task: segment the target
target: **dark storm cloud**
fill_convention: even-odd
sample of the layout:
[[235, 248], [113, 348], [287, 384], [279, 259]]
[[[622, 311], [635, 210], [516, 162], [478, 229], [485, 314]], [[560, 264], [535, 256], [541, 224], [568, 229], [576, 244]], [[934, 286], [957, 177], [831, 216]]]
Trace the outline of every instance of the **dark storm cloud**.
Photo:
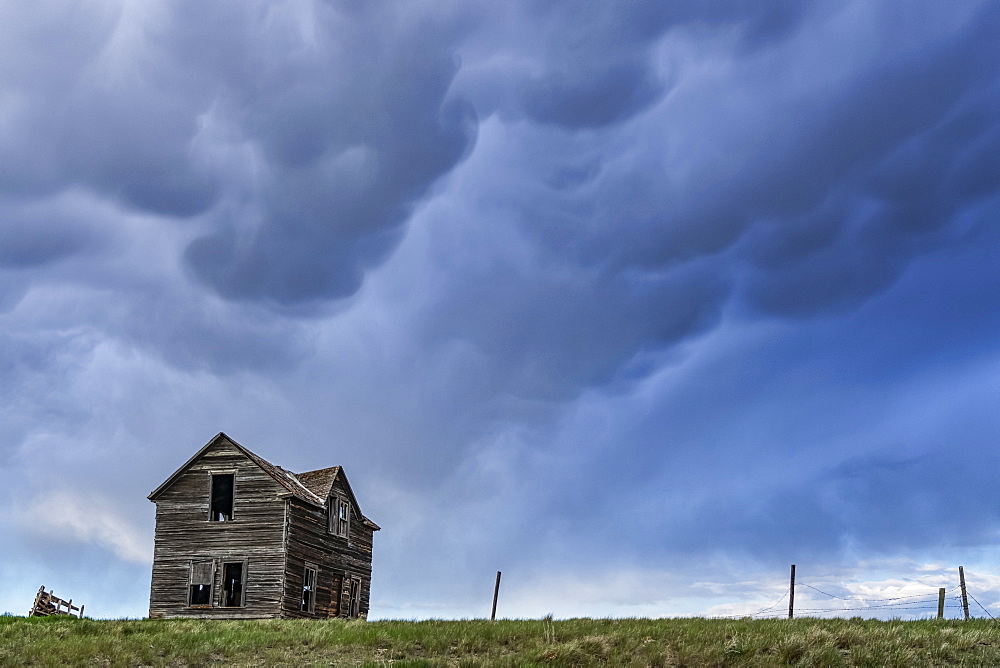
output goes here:
[[22, 277], [4, 272], [0, 274], [0, 314], [3, 314], [17, 306], [26, 294], [29, 286], [27, 280]]
[[[862, 119], [868, 130], [850, 124], [821, 141], [831, 146], [858, 146], [869, 154], [843, 162], [855, 175], [845, 170], [839, 179], [828, 173], [812, 183], [795, 180], [810, 170], [803, 159], [801, 169], [789, 169], [781, 187], [797, 193], [816, 193], [811, 199], [819, 205], [805, 215], [782, 218], [764, 207], [765, 221], [747, 237], [752, 257], [766, 270], [753, 275], [746, 296], [765, 311], [782, 314], [801, 314], [828, 307], [854, 303], [893, 283], [913, 255], [934, 244], [938, 233], [975, 202], [998, 191], [1000, 180], [995, 163], [996, 123], [984, 121], [996, 113], [999, 89], [991, 63], [1000, 60], [992, 35], [998, 20], [994, 12], [938, 50], [917, 61], [894, 67], [851, 94], [855, 100], [840, 113], [848, 119]], [[802, 155], [823, 156], [824, 171], [846, 154], [841, 150], [818, 150], [808, 145]]]
[[505, 276], [499, 281], [495, 275], [477, 273], [469, 276], [461, 299], [447, 304], [447, 310], [435, 311], [426, 324], [429, 337], [448, 336], [473, 342], [479, 352], [495, 365], [492, 379], [499, 391], [534, 398], [565, 399], [589, 385], [606, 383], [622, 370], [622, 365], [643, 350], [662, 348], [716, 323], [726, 284], [704, 267], [689, 267], [658, 280], [646, 281], [640, 276], [595, 277], [584, 291], [578, 291], [574, 280], [564, 281], [555, 276]]
[[221, 8], [186, 2], [165, 9], [107, 5], [105, 12], [77, 10], [41, 21], [11, 8], [10, 39], [30, 54], [43, 31], [59, 47], [5, 68], [7, 87], [17, 93], [1, 139], [7, 154], [24, 158], [5, 161], [4, 189], [29, 195], [82, 186], [140, 212], [184, 218], [198, 215], [207, 232], [191, 244], [186, 257], [195, 275], [229, 299], [267, 299], [279, 305], [344, 297], [357, 291], [365, 271], [381, 263], [398, 241], [398, 229], [436, 178], [449, 171], [473, 145], [476, 121], [470, 106], [447, 95], [459, 63], [450, 45], [450, 22], [397, 7], [377, 9], [317, 4], [303, 17], [291, 7], [248, 3]]
[[[846, 317], [764, 325], [767, 337], [747, 332], [705, 359], [672, 360], [631, 399], [589, 396], [558, 431], [552, 453], [564, 484], [539, 491], [533, 502], [559, 541], [586, 535], [587, 549], [574, 559], [587, 564], [587, 553], [615, 553], [625, 561], [655, 557], [680, 565], [715, 551], [749, 560], [807, 559], [812, 562], [892, 555], [898, 550], [940, 552], [959, 546], [990, 545], [1000, 519], [1000, 508], [990, 500], [1000, 426], [991, 407], [998, 395], [995, 381], [1000, 283], [991, 258], [996, 253], [997, 229], [990, 224], [958, 246], [938, 249], [919, 259], [894, 286]], [[957, 488], [976, 500], [961, 517], [951, 517]], [[548, 542], [525, 561], [559, 547]]]
[[[987, 543], [1000, 522], [995, 504], [979, 503], [951, 528], [946, 488], [923, 494], [956, 447], [970, 460], [956, 468], [979, 496], [989, 497], [995, 425], [989, 368], [997, 350], [996, 214], [1000, 175], [997, 8], [992, 4], [660, 2], [483, 4], [304, 2], [147, 5], [111, 2], [0, 8], [0, 195], [0, 472], [12, 490], [42, 470], [64, 489], [88, 481], [99, 521], [81, 516], [71, 535], [94, 544], [86, 560], [111, 552], [140, 562], [151, 519], [132, 503], [221, 427], [290, 468], [346, 464], [372, 516], [383, 525], [376, 573], [387, 601], [458, 596], [503, 559], [523, 573], [655, 564], [680, 571], [711, 554], [777, 560], [794, 551], [836, 560], [849, 543], [876, 555], [941, 541]], [[55, 538], [27, 525], [15, 530], [43, 553]]]
[[521, 103], [528, 116], [536, 121], [569, 129], [595, 128], [619, 123], [644, 110], [662, 96], [669, 87], [668, 77], [658, 71], [651, 50], [657, 39], [672, 28], [681, 27], [736, 29], [742, 33], [742, 44], [750, 50], [763, 43], [773, 43], [794, 30], [807, 10], [801, 3], [774, 3], [741, 6], [731, 2], [667, 3], [639, 0], [619, 3], [588, 2], [565, 4], [542, 2], [525, 2], [522, 7], [527, 21], [541, 24], [545, 55], [541, 62], [541, 72], [530, 77], [520, 88]]
[[[950, 192], [922, 194], [931, 202], [887, 202], [884, 210], [869, 221], [859, 221], [871, 208], [870, 198], [879, 196], [877, 189], [916, 171], [907, 158], [888, 165], [894, 152], [907, 153], [914, 143], [935, 143], [934, 133], [946, 138], [947, 156], [928, 155], [920, 176], [931, 183], [951, 177], [948, 161], [959, 161], [982, 140], [975, 135], [962, 137], [946, 126], [963, 124], [962, 116], [979, 116], [994, 105], [996, 46], [994, 39], [996, 11], [984, 12], [963, 31], [931, 44], [911, 58], [883, 63], [876, 61], [853, 79], [799, 108], [776, 108], [778, 118], [763, 118], [755, 107], [767, 97], [753, 99], [741, 121], [773, 136], [756, 151], [732, 155], [740, 168], [694, 185], [679, 201], [667, 201], [648, 183], [649, 196], [642, 200], [657, 207], [630, 225], [624, 235], [600, 235], [599, 243], [615, 246], [621, 262], [655, 266], [681, 260], [690, 254], [715, 253], [738, 241], [758, 220], [763, 226], [785, 224], [775, 241], [804, 236], [803, 256], [819, 238], [834, 240], [845, 234], [857, 234], [848, 246], [881, 255], [896, 241], [905, 241], [927, 229], [919, 221], [929, 218], [939, 227], [964, 203]], [[830, 225], [831, 216], [839, 221], [840, 235], [826, 230], [821, 238], [807, 231], [818, 223]], [[858, 262], [848, 261], [851, 250], [841, 250], [850, 272], [869, 261], [865, 256]], [[819, 306], [829, 298], [819, 289], [815, 299]], [[836, 54], [842, 45], [816, 45]], [[998, 184], [984, 185], [983, 192], [994, 193]], [[852, 294], [863, 296], [872, 290], [862, 287]], [[766, 96], [765, 79], [756, 94]], [[947, 158], [945, 165], [933, 160], [934, 156]], [[760, 245], [769, 250], [772, 244], [765, 240]], [[756, 76], [750, 67], [747, 76]]]
[[102, 246], [107, 235], [101, 232], [100, 223], [92, 212], [86, 212], [75, 209], [67, 203], [55, 201], [33, 202], [18, 202], [10, 199], [0, 205], [0, 269], [18, 269], [25, 270], [42, 267], [70, 257], [87, 249], [96, 250]]
[[[265, 32], [265, 44], [248, 37], [261, 34], [259, 24], [250, 24], [237, 56], [268, 63], [250, 82], [223, 78], [223, 122], [254, 148], [260, 162], [252, 184], [251, 204], [220, 220], [217, 230], [191, 244], [186, 257], [196, 275], [230, 299], [266, 299], [281, 304], [346, 297], [358, 289], [366, 271], [381, 263], [398, 241], [399, 230], [416, 203], [438, 177], [448, 172], [471, 147], [477, 121], [470, 105], [447, 95], [459, 63], [449, 44], [449, 25], [425, 16], [394, 16], [388, 8], [340, 11], [319, 4], [309, 37], [285, 31], [276, 38]], [[197, 55], [187, 55], [184, 61], [197, 68]], [[178, 22], [188, 26], [188, 12], [178, 14]], [[286, 60], [273, 59], [270, 53], [289, 53]]]
[[564, 76], [551, 75], [544, 79], [532, 81], [525, 86], [523, 93], [523, 103], [530, 117], [544, 123], [550, 123], [572, 128], [606, 125], [627, 118], [645, 107], [657, 98], [663, 89], [654, 75], [641, 65], [622, 64], [603, 67], [597, 74], [591, 71], [579, 73], [580, 81], [575, 81]]
[[[190, 294], [155, 291], [137, 291], [106, 311], [105, 317], [123, 340], [142, 349], [157, 351], [167, 362], [178, 369], [190, 371], [209, 371], [223, 376], [246, 370], [278, 376], [294, 371], [313, 350], [312, 340], [307, 327], [294, 321], [273, 318], [261, 308], [244, 308], [223, 303], [205, 302]], [[146, 314], [142, 319], [133, 317], [136, 308], [143, 308]]]
[[[954, 242], [954, 220], [997, 190], [989, 148], [994, 140], [997, 48], [991, 38], [999, 15], [991, 6], [941, 32], [923, 22], [920, 44], [890, 41], [882, 49], [853, 53], [846, 35], [824, 25], [837, 11], [745, 14], [726, 5], [708, 11], [659, 14], [639, 3], [586, 9], [533, 8], [532, 34], [558, 33], [550, 43], [520, 51], [522, 84], [506, 88], [508, 95], [544, 94], [548, 110], [561, 106], [580, 118], [528, 115], [536, 125], [502, 113], [492, 118], [466, 171], [476, 175], [477, 212], [489, 222], [464, 221], [466, 249], [496, 243], [493, 230], [515, 224], [522, 236], [495, 235], [516, 250], [491, 264], [446, 257], [440, 261], [463, 288], [437, 294], [422, 330], [429, 339], [466, 340], [497, 364], [490, 377], [501, 393], [565, 398], [649, 368], [649, 355], [714, 326], [729, 296], [736, 311], [800, 317], [831, 309], [848, 310], [892, 285], [916, 257], [937, 244]], [[647, 97], [644, 115], [606, 110], [598, 98], [625, 104], [656, 67], [652, 44], [669, 30], [719, 33], [707, 52], [726, 61], [728, 68], [705, 79], [677, 64], [671, 98]], [[458, 87], [486, 112], [505, 108], [486, 90], [495, 70], [474, 63]], [[891, 34], [896, 13], [875, 11], [852, 16], [874, 34]], [[607, 96], [560, 83], [577, 77], [588, 86], [610, 86]], [[604, 80], [604, 69], [628, 61], [628, 68]], [[553, 124], [589, 132], [569, 135], [547, 128]], [[758, 44], [749, 42], [749, 34], [767, 34], [775, 33]]]
[[84, 242], [77, 230], [70, 228], [63, 231], [64, 235], [51, 236], [51, 227], [47, 230], [40, 226], [23, 230], [13, 231], [9, 229], [0, 230], [0, 266], [23, 268], [41, 265], [72, 254], [80, 249]]
[[74, 403], [62, 404], [41, 402], [40, 398], [57, 396], [63, 390], [66, 378], [86, 364], [96, 345], [95, 337], [78, 335], [67, 332], [20, 332], [0, 330], [0, 401], [0, 471], [13, 466], [17, 450], [29, 435], [39, 429], [39, 425], [69, 424], [79, 425], [88, 411], [84, 406]]
[[[212, 91], [199, 77], [162, 66], [155, 48], [141, 54], [128, 52], [136, 35], [127, 35], [129, 20], [139, 10], [98, 2], [91, 6], [79, 3], [69, 9], [7, 8], [3, 39], [17, 56], [7, 60], [2, 76], [13, 101], [7, 108], [0, 140], [7, 156], [0, 185], [5, 191], [25, 194], [55, 192], [74, 186], [88, 187], [131, 207], [165, 215], [188, 216], [205, 210], [218, 194], [213, 175], [191, 157], [190, 146], [197, 131], [197, 117], [212, 101]], [[51, 49], [39, 49], [41, 45], [57, 45]]]

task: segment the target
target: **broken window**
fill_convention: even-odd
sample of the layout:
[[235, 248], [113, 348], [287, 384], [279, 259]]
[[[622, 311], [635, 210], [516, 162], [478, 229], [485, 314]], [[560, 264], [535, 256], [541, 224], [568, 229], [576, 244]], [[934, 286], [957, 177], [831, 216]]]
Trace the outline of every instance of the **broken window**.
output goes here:
[[191, 563], [189, 586], [189, 597], [188, 604], [192, 606], [203, 605], [211, 605], [211, 593], [215, 570], [215, 561], [198, 561]]
[[330, 498], [326, 500], [326, 530], [333, 534], [337, 533], [337, 518], [340, 511], [340, 499], [332, 495]]
[[351, 581], [349, 616], [353, 618], [359, 616], [361, 592], [361, 578], [352, 578]]
[[243, 597], [245, 574], [244, 562], [230, 562], [224, 563], [222, 588], [223, 587], [222, 601], [221, 605], [224, 607], [240, 607], [244, 605]]
[[234, 494], [234, 474], [212, 474], [210, 520], [222, 522], [231, 521], [233, 516]]
[[350, 510], [351, 510], [349, 502], [341, 500], [339, 504], [338, 515], [338, 533], [340, 536], [347, 537], [349, 536]]
[[351, 507], [349, 502], [337, 496], [331, 496], [328, 501], [328, 531], [333, 534], [345, 537], [349, 537], [349, 527], [350, 523]]
[[315, 611], [315, 596], [316, 568], [312, 566], [307, 565], [304, 570], [303, 581], [301, 609], [303, 611], [311, 613]]

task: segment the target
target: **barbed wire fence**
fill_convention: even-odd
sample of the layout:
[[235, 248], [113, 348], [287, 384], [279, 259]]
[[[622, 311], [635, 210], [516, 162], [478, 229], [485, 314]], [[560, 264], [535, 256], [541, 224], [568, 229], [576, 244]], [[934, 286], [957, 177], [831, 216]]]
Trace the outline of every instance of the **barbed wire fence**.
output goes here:
[[[803, 615], [812, 617], [841, 616], [845, 613], [855, 613], [850, 616], [863, 616], [867, 611], [877, 615], [900, 613], [910, 615], [936, 611], [938, 619], [946, 617], [948, 612], [956, 613], [966, 619], [972, 618], [968, 604], [970, 598], [992, 621], [997, 618], [969, 592], [964, 576], [964, 568], [960, 568], [960, 583], [949, 589], [942, 587], [926, 592], [898, 596], [878, 598], [858, 595], [844, 596], [833, 594], [809, 583], [795, 581], [795, 567], [793, 564], [789, 586], [780, 598], [770, 605], [751, 613], [728, 614], [712, 616], [721, 619], [773, 619]], [[795, 592], [801, 589], [808, 597], [801, 607], [793, 607]], [[836, 606], [830, 606], [836, 601], [845, 602]], [[826, 598], [816, 600], [816, 594]]]

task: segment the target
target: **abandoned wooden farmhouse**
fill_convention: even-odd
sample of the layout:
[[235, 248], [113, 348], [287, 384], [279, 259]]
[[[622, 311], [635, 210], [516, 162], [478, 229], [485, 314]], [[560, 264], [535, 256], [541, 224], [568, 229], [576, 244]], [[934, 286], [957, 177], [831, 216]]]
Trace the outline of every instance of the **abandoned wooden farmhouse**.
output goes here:
[[149, 615], [153, 618], [182, 617], [225, 618], [299, 618], [366, 617], [369, 609], [373, 535], [380, 527], [364, 516], [341, 466], [295, 474], [270, 463], [220, 432], [147, 497], [156, 504], [156, 526]]

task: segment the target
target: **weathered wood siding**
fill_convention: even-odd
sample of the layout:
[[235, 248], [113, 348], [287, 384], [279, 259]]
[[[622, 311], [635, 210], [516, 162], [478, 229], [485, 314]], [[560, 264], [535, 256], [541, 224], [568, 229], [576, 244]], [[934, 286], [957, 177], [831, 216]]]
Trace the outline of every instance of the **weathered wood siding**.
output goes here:
[[[150, 617], [258, 618], [280, 616], [285, 564], [284, 536], [286, 502], [280, 495], [287, 490], [224, 438], [214, 444], [157, 498], [155, 541], [150, 603]], [[218, 563], [212, 590], [212, 607], [188, 607], [189, 568], [192, 560], [214, 560]], [[227, 522], [209, 521], [211, 475], [213, 473], [235, 472], [233, 520]], [[243, 608], [219, 607], [222, 590], [222, 561], [247, 561]]]
[[[352, 508], [349, 538], [338, 536], [327, 532], [327, 511], [291, 498], [287, 514], [287, 555], [284, 574], [285, 592], [282, 617], [324, 618], [330, 616], [349, 616], [350, 579], [359, 576], [362, 582], [359, 613], [365, 617], [368, 613], [371, 587], [373, 531], [364, 522], [357, 508]], [[301, 596], [306, 562], [318, 566], [315, 612], [310, 614], [301, 610]], [[341, 600], [336, 602], [332, 588], [336, 576], [342, 576]], [[339, 479], [332, 491], [347, 497], [346, 491]]]

